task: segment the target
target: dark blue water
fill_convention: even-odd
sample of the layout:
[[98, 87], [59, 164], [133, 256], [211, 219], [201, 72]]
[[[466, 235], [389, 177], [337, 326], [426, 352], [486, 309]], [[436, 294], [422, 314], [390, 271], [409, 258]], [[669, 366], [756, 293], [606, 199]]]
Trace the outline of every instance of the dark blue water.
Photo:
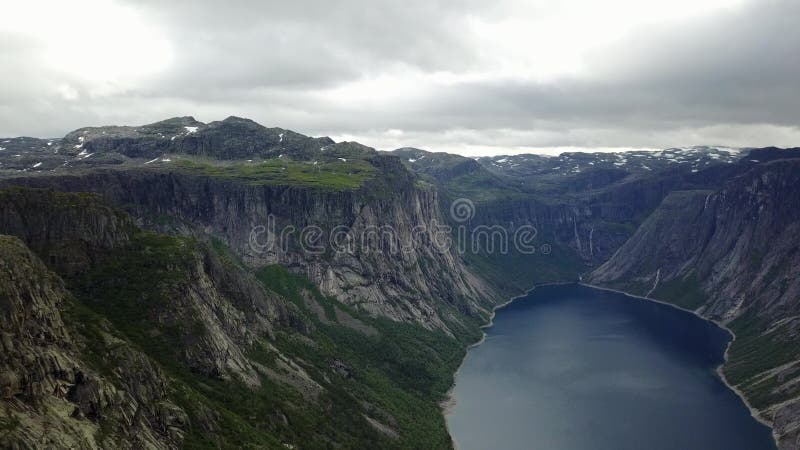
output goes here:
[[456, 404], [446, 418], [458, 450], [517, 449], [570, 450], [742, 450], [775, 449], [769, 429], [754, 420], [741, 400], [721, 382], [714, 369], [721, 363], [729, 335], [724, 330], [693, 315], [668, 306], [580, 286], [543, 286], [498, 312], [483, 344], [470, 350], [457, 378], [454, 393]]

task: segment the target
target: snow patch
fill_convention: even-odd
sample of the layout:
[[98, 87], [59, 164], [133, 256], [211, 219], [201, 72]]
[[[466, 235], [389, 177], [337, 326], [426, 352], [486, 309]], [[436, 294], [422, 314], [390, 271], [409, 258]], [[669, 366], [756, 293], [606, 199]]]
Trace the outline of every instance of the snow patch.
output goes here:
[[338, 158], [340, 161], [345, 162], [348, 160], [344, 158]]
[[37, 163], [32, 166], [33, 168], [37, 168], [41, 166], [42, 164], [42, 162], [39, 162]]
[[196, 126], [185, 126], [183, 127], [187, 130], [187, 134], [196, 132], [198, 129], [198, 127]]

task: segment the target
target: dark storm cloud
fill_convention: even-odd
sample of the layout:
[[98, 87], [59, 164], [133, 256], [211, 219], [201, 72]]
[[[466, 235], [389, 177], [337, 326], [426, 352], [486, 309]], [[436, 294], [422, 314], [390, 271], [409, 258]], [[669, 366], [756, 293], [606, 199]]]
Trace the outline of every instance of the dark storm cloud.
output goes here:
[[[476, 35], [470, 27], [477, 19], [488, 21], [508, 19], [519, 2], [445, 1], [328, 2], [318, 1], [269, 2], [240, 0], [231, 2], [163, 1], [132, 2], [128, 5], [162, 32], [174, 50], [170, 66], [130, 82], [98, 90], [96, 83], [44, 67], [36, 56], [40, 41], [8, 33], [0, 43], [0, 135], [23, 134], [54, 136], [87, 124], [144, 123], [175, 115], [192, 114], [205, 121], [233, 114], [247, 116], [266, 124], [297, 129], [301, 132], [355, 138], [380, 148], [411, 144], [452, 151], [500, 152], [543, 147], [663, 147], [694, 144], [751, 145], [800, 145], [800, 76], [800, 31], [795, 22], [800, 16], [800, 3], [792, 0], [750, 1], [740, 8], [635, 30], [620, 40], [595, 49], [585, 57], [584, 71], [538, 80], [521, 73], [496, 71], [488, 42], [493, 36]], [[444, 83], [436, 76], [441, 73], [452, 75]], [[553, 47], [558, 48], [560, 36], [553, 36]], [[523, 54], [527, 43], [521, 40], [518, 45]]]

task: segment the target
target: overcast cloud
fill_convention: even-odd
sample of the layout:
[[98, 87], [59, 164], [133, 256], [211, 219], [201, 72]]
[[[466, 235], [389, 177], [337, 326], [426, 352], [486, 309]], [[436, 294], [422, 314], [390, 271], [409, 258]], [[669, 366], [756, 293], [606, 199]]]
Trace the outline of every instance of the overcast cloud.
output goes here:
[[382, 149], [410, 146], [472, 155], [572, 149], [657, 148], [692, 145], [759, 146], [800, 146], [800, 2], [793, 0], [517, 0], [245, 1], [36, 1], [0, 1], [0, 136], [57, 137], [83, 125], [142, 124], [180, 115], [192, 115], [205, 122], [235, 115], [309, 134], [357, 141]]

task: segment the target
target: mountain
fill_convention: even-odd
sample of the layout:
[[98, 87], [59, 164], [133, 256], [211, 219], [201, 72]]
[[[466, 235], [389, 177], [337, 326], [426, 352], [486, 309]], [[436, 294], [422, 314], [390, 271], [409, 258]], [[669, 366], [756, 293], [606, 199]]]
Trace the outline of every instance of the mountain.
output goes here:
[[[445, 222], [436, 190], [413, 174], [397, 158], [354, 143], [335, 143], [232, 119], [205, 125], [180, 117], [144, 127], [106, 127], [78, 130], [51, 144], [25, 139], [6, 139], [16, 144], [11, 160], [67, 161], [52, 169], [0, 167], [0, 234], [37, 269], [24, 280], [15, 272], [7, 274], [14, 283], [0, 300], [7, 319], [0, 324], [8, 348], [38, 329], [23, 325], [31, 320], [64, 325], [64, 332], [4, 353], [0, 375], [3, 385], [2, 447], [36, 448], [43, 424], [51, 424], [48, 442], [68, 442], [76, 448], [267, 447], [357, 447], [367, 442], [384, 448], [451, 447], [439, 406], [469, 343], [475, 341], [500, 294], [466, 266], [453, 249], [432, 244], [439, 230], [417, 226]], [[37, 302], [47, 305], [27, 312], [29, 290], [51, 278], [59, 292]], [[368, 237], [338, 248], [331, 238]], [[50, 364], [29, 359], [38, 352]], [[158, 134], [183, 133], [183, 137], [161, 138]], [[134, 361], [121, 360], [127, 347]], [[201, 136], [200, 145], [185, 135]], [[313, 230], [313, 240], [300, 232]]]
[[0, 300], [3, 355], [0, 361], [0, 387], [3, 392], [0, 443], [5, 449], [68, 445], [74, 448], [285, 447], [301, 444], [312, 449], [331, 445], [354, 447], [366, 441], [386, 448], [451, 445], [437, 402], [444, 398], [467, 342], [478, 338], [477, 322], [460, 331], [457, 338], [415, 325], [374, 317], [325, 295], [306, 278], [273, 264], [251, 270], [219, 240], [161, 234], [140, 229], [127, 214], [108, 206], [96, 195], [24, 188], [0, 190], [0, 230], [11, 235], [0, 235]]
[[[651, 152], [564, 154], [557, 157], [526, 155], [477, 158], [481, 166], [459, 175], [481, 179], [487, 171], [501, 181], [484, 191], [493, 193], [477, 202], [472, 227], [500, 224], [510, 228], [531, 223], [558, 251], [571, 253], [574, 259], [560, 260], [514, 255], [491, 259], [483, 267], [503, 267], [502, 272], [540, 281], [563, 281], [577, 278], [580, 272], [591, 283], [673, 303], [728, 326], [736, 336], [723, 371], [729, 382], [738, 389], [764, 422], [772, 426], [780, 449], [800, 449], [800, 368], [797, 316], [800, 305], [800, 288], [797, 284], [798, 248], [798, 175], [800, 149], [769, 148], [740, 150], [698, 147]], [[453, 196], [464, 194], [462, 186], [453, 187], [445, 176], [439, 187]], [[416, 151], [412, 167], [424, 174], [432, 168], [418, 163], [425, 154]], [[502, 183], [506, 186], [499, 194], [494, 188]], [[490, 280], [497, 272], [484, 273]]]
[[800, 160], [780, 160], [757, 166], [728, 181], [718, 190], [672, 192], [612, 258], [593, 272], [589, 278], [591, 282], [670, 302], [730, 327], [736, 337], [729, 351], [729, 362], [723, 370], [728, 381], [741, 391], [763, 420], [772, 425], [781, 449], [797, 448], [800, 443], [800, 303], [800, 242], [796, 239], [800, 232]]
[[[177, 118], [140, 127], [103, 127], [76, 130], [65, 137], [51, 153], [61, 155], [72, 152], [70, 164], [52, 171], [30, 173], [7, 169], [0, 177], [0, 186], [18, 185], [63, 191], [99, 193], [110, 204], [124, 209], [149, 228], [168, 233], [196, 236], [214, 236], [232, 249], [250, 268], [279, 263], [310, 278], [326, 293], [370, 312], [397, 320], [415, 320], [428, 328], [462, 327], [455, 310], [477, 317], [486, 316], [495, 298], [487, 286], [465, 268], [451, 250], [439, 251], [429, 244], [437, 232], [430, 226], [421, 234], [412, 229], [417, 224], [445, 223], [435, 191], [421, 183], [396, 158], [355, 143], [336, 143], [326, 138], [310, 138], [280, 129], [269, 129], [245, 119], [231, 118], [205, 125], [188, 118]], [[368, 242], [358, 242], [353, 251], [318, 253], [304, 251], [299, 231], [310, 225], [321, 227], [317, 247], [331, 249], [330, 235], [336, 226], [346, 226], [350, 237], [375, 234]], [[273, 224], [272, 234], [291, 228], [297, 231], [285, 237], [287, 241], [270, 249], [255, 248], [250, 241], [253, 228]], [[73, 164], [87, 160], [84, 152], [96, 160], [92, 167], [77, 171]], [[435, 270], [442, 275], [434, 280], [424, 276], [427, 270]], [[417, 299], [431, 297], [440, 301], [435, 306]], [[109, 162], [110, 154], [125, 161], [119, 164]], [[392, 252], [393, 246], [403, 246], [408, 251]], [[265, 241], [277, 237], [264, 234]]]
[[556, 157], [529, 155], [472, 158], [411, 148], [382, 153], [361, 144], [308, 136], [235, 117], [209, 123], [178, 117], [147, 125], [80, 128], [59, 139], [0, 138], [0, 365], [0, 446], [14, 448], [66, 445], [76, 448], [452, 448], [440, 408], [468, 346], [477, 341], [496, 304], [539, 283], [581, 280], [673, 302], [729, 326], [736, 336], [723, 372], [774, 430], [782, 449], [796, 449], [800, 408], [796, 405], [798, 288], [796, 255], [798, 149], [733, 149], [706, 147], [620, 153], [566, 153]]

